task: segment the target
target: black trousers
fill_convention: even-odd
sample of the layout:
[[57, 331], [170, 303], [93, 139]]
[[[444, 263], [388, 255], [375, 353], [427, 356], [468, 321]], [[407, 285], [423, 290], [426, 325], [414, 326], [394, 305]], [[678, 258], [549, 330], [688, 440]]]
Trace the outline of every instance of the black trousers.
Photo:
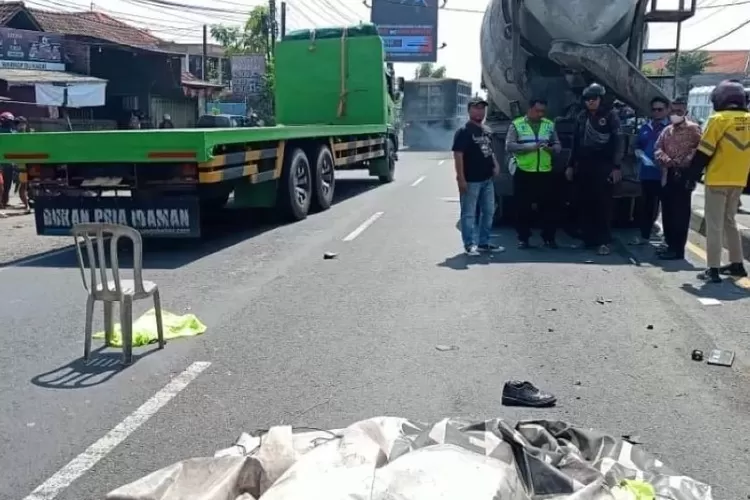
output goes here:
[[614, 187], [610, 179], [611, 169], [601, 165], [593, 165], [589, 166], [583, 165], [578, 167], [575, 177], [577, 188], [577, 200], [579, 205], [581, 226], [581, 234], [584, 245], [590, 247], [610, 244], [612, 240], [611, 231], [612, 212], [614, 207], [613, 196]]
[[0, 201], [2, 205], [7, 205], [9, 201], [10, 191], [11, 193], [11, 187], [13, 183], [13, 177], [14, 169], [13, 165], [2, 165], [2, 173], [4, 182], [3, 191], [1, 194], [1, 199]]
[[640, 232], [642, 238], [648, 240], [651, 235], [652, 229], [658, 215], [660, 201], [662, 194], [662, 189], [661, 180], [641, 180], [642, 198], [642, 205], [638, 220]]
[[691, 214], [692, 191], [688, 189], [684, 177], [670, 173], [666, 184], [662, 190], [662, 218], [664, 239], [668, 249], [679, 256], [683, 256], [688, 238]]
[[555, 240], [558, 221], [559, 208], [558, 207], [559, 191], [556, 187], [557, 176], [551, 172], [527, 172], [517, 169], [513, 176], [515, 210], [516, 208], [516, 228], [519, 241], [527, 242], [531, 236], [531, 229], [534, 216], [532, 205], [536, 204], [542, 230], [542, 239], [546, 242], [551, 242]]

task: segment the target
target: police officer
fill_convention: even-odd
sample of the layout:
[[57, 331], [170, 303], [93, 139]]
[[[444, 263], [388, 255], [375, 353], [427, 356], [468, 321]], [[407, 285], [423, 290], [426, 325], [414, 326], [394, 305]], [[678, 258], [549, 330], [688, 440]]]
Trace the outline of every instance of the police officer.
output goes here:
[[542, 99], [531, 99], [526, 115], [515, 119], [508, 131], [505, 144], [506, 150], [512, 156], [510, 169], [513, 173], [514, 199], [516, 206], [516, 225], [519, 248], [528, 248], [531, 234], [531, 223], [533, 212], [533, 204], [537, 204], [542, 226], [542, 237], [545, 247], [557, 248], [555, 237], [557, 226], [557, 207], [555, 202], [558, 198], [552, 170], [552, 153], [560, 153], [561, 145], [554, 128], [554, 123], [545, 117], [547, 102]]
[[620, 167], [623, 155], [623, 143], [621, 135], [620, 119], [614, 110], [606, 109], [603, 103], [606, 92], [603, 86], [593, 83], [584, 89], [582, 95], [586, 109], [579, 114], [576, 121], [573, 144], [569, 163], [566, 172], [567, 179], [576, 181], [577, 193], [576, 200], [580, 209], [583, 242], [586, 247], [596, 248], [600, 255], [608, 255], [610, 251], [614, 185], [622, 180]]

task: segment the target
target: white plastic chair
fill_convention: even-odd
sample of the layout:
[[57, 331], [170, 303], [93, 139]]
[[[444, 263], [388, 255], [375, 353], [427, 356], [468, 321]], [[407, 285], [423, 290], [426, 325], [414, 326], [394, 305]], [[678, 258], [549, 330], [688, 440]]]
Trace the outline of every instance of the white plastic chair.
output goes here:
[[[106, 345], [111, 345], [114, 329], [113, 306], [115, 302], [119, 302], [123, 349], [123, 363], [127, 365], [132, 363], [132, 328], [133, 322], [132, 311], [133, 301], [153, 297], [156, 316], [159, 350], [164, 347], [161, 303], [157, 284], [142, 279], [142, 252], [143, 248], [141, 235], [135, 230], [127, 226], [103, 223], [76, 224], [72, 230], [83, 284], [88, 293], [86, 309], [84, 360], [89, 361], [91, 350], [94, 306], [96, 301], [102, 301], [104, 305], [105, 339]], [[118, 243], [121, 237], [131, 241], [133, 245], [133, 279], [121, 279], [118, 254]], [[83, 259], [82, 246], [86, 248], [90, 280], [86, 279], [86, 264]], [[107, 264], [107, 253], [105, 249], [109, 245], [109, 268]]]

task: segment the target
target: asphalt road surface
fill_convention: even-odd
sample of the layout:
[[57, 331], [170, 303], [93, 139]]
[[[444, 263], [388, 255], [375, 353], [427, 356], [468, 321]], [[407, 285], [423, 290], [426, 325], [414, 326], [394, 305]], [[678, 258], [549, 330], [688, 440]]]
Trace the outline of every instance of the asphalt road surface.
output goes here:
[[[501, 228], [496, 237], [509, 251], [490, 257], [464, 257], [456, 224], [458, 207], [450, 162], [444, 153], [402, 153], [396, 183], [382, 186], [358, 173], [339, 181], [340, 201], [330, 210], [289, 226], [249, 226], [238, 235], [224, 234], [206, 242], [150, 246], [145, 254], [146, 278], [159, 283], [166, 311], [195, 313], [210, 329], [201, 337], [170, 342], [163, 351], [142, 347], [135, 365], [120, 371], [118, 350], [101, 351], [91, 367], [81, 363], [85, 297], [72, 251], [63, 248], [43, 257], [30, 253], [0, 272], [0, 499], [101, 499], [107, 491], [184, 458], [205, 455], [232, 444], [240, 432], [266, 428], [277, 423], [327, 428], [342, 426], [359, 419], [386, 414], [430, 421], [448, 416], [560, 419], [622, 435], [638, 435], [642, 445], [679, 471], [714, 485], [716, 499], [737, 500], [750, 495], [750, 353], [749, 294], [742, 283], [700, 288], [694, 276], [701, 264], [700, 240], [695, 239], [689, 265], [655, 266], [647, 249], [622, 247], [610, 257], [598, 257], [576, 249], [518, 251], [511, 231]], [[558, 407], [546, 410], [507, 409], [499, 404], [503, 382], [515, 378], [529, 380], [559, 396]], [[692, 349], [735, 349], [738, 358], [731, 369], [691, 361]], [[441, 344], [459, 347], [446, 353], [435, 348]], [[337, 259], [323, 260], [324, 252], [338, 252]], [[705, 298], [717, 299], [719, 305], [702, 305]], [[137, 313], [147, 310], [149, 303], [139, 303]]]

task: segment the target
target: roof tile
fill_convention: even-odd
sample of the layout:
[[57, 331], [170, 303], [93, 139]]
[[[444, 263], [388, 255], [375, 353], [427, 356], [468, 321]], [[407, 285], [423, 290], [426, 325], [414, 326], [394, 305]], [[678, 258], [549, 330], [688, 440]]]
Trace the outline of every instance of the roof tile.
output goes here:
[[[706, 70], [706, 73], [743, 73], [747, 74], [750, 70], [750, 50], [742, 51], [707, 51], [711, 57], [712, 63]], [[665, 70], [667, 62], [672, 55], [668, 55], [647, 63], [643, 65], [657, 71]]]

